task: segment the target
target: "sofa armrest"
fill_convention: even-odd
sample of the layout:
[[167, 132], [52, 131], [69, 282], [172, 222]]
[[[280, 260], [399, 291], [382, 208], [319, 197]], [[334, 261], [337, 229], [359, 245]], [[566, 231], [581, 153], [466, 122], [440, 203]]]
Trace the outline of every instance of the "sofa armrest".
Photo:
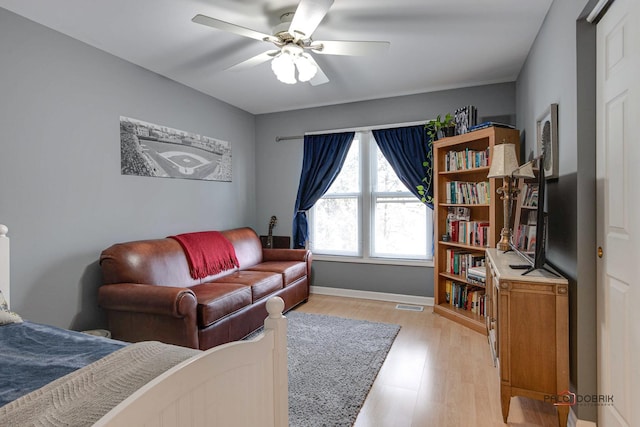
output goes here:
[[299, 261], [303, 262], [310, 261], [311, 257], [311, 251], [304, 249], [275, 249], [263, 248], [263, 261]]
[[98, 303], [103, 308], [109, 310], [165, 315], [179, 318], [196, 316], [197, 299], [194, 293], [189, 288], [160, 286], [128, 283], [101, 285], [98, 291]]

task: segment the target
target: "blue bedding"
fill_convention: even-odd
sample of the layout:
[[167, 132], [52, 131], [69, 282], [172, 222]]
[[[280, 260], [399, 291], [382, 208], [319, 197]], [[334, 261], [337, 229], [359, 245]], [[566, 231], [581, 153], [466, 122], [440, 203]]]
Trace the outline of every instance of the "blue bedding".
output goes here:
[[21, 323], [17, 323], [0, 326], [0, 407], [50, 382], [97, 360], [127, 345], [123, 342], [25, 321]]

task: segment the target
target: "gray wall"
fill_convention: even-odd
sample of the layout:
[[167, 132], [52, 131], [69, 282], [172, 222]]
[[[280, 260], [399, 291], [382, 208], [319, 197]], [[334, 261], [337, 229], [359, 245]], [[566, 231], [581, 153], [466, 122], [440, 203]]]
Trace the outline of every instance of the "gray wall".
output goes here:
[[[12, 306], [29, 320], [78, 329], [104, 325], [103, 315], [96, 305], [96, 290], [100, 280], [100, 272], [96, 262], [102, 249], [118, 241], [164, 237], [171, 234], [206, 229], [219, 229], [255, 224], [255, 187], [254, 116], [4, 10], [0, 8], [0, 130], [0, 222], [9, 225], [12, 248]], [[120, 176], [119, 119], [120, 114], [228, 141], [232, 144], [233, 164], [233, 183]]]
[[[570, 282], [570, 376], [572, 385], [578, 394], [592, 395], [597, 393], [596, 335], [595, 200], [595, 27], [578, 20], [582, 15], [588, 0], [555, 0], [518, 78], [516, 94], [518, 127], [525, 131], [524, 137], [527, 151], [535, 150], [535, 123], [538, 116], [552, 103], [559, 103], [559, 146], [560, 178], [548, 182], [547, 207], [549, 214], [549, 244], [547, 254], [549, 261], [563, 272]], [[579, 406], [574, 408], [579, 418], [596, 421], [597, 407]]]
[[[270, 215], [277, 215], [279, 222], [274, 234], [291, 235], [291, 226], [303, 155], [303, 140], [275, 142], [276, 136], [295, 136], [311, 131], [351, 128], [426, 120], [468, 104], [477, 106], [479, 117], [515, 116], [515, 86], [512, 82], [382, 99], [278, 113], [260, 115], [256, 116], [256, 172], [257, 210], [262, 216], [257, 219], [259, 230], [265, 233]], [[426, 267], [384, 266], [352, 263], [314, 262], [314, 274], [313, 285], [420, 296], [433, 296], [433, 269]]]

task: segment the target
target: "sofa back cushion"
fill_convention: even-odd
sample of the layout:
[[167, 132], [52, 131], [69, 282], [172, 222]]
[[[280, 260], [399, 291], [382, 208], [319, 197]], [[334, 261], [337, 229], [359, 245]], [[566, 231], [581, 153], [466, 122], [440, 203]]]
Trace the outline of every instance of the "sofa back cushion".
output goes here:
[[115, 244], [103, 251], [100, 258], [104, 284], [121, 283], [129, 283], [148, 284], [164, 286], [187, 287], [201, 282], [190, 277], [187, 259], [179, 243], [173, 239], [167, 239], [146, 240]]
[[240, 269], [246, 269], [262, 262], [262, 245], [258, 236], [254, 230], [248, 227], [226, 230], [221, 232], [232, 244], [234, 247], [238, 261], [239, 261]]
[[[100, 258], [104, 284], [123, 283], [131, 283], [148, 284], [164, 286], [187, 287], [202, 283], [210, 282], [237, 270], [236, 268], [197, 280], [190, 276], [187, 258], [181, 246], [176, 240], [170, 238], [136, 241], [116, 244], [103, 251]], [[220, 231], [233, 245], [241, 269], [249, 268], [262, 262], [262, 247], [260, 239], [253, 229], [246, 227]]]

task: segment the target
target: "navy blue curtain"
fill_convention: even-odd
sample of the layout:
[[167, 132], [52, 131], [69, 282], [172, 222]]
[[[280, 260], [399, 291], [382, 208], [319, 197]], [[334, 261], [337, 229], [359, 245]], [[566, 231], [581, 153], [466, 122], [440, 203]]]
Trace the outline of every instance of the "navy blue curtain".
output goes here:
[[308, 135], [304, 137], [304, 155], [299, 187], [295, 206], [293, 224], [293, 248], [304, 248], [308, 237], [308, 224], [305, 211], [309, 210], [327, 191], [339, 173], [343, 164], [354, 136], [355, 132], [319, 135]]
[[[428, 207], [433, 209], [432, 143], [423, 125], [377, 130], [372, 131], [379, 148], [400, 179], [410, 191], [420, 199], [424, 199]], [[421, 184], [424, 188], [421, 194], [418, 188]]]

